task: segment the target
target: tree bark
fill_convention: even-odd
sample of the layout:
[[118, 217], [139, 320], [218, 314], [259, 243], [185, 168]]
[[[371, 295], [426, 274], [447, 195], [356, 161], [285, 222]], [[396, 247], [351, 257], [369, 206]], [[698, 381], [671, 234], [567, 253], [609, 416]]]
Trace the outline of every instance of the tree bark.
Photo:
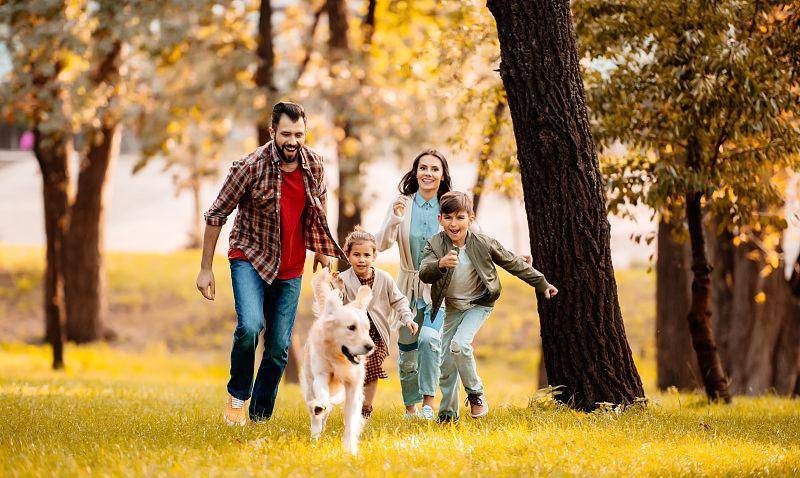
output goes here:
[[476, 215], [477, 215], [481, 197], [484, 191], [486, 180], [490, 171], [490, 166], [489, 162], [491, 158], [500, 133], [500, 119], [506, 109], [506, 104], [502, 96], [497, 102], [490, 118], [485, 128], [485, 135], [483, 144], [481, 146], [478, 162], [478, 171], [475, 186], [473, 189], [473, 209]]
[[568, 0], [489, 0], [488, 6], [496, 21], [501, 50], [500, 69], [514, 126], [529, 228], [533, 261], [560, 290], [559, 295], [549, 301], [538, 295], [543, 352], [549, 384], [562, 387], [558, 399], [580, 410], [593, 410], [602, 402], [627, 405], [644, 396], [641, 380], [635, 367], [622, 320], [610, 251], [610, 226], [606, 215], [604, 191], [589, 125], [575, 36]]
[[657, 386], [661, 391], [673, 386], [680, 390], [691, 390], [696, 388], [699, 373], [686, 318], [688, 313], [691, 294], [689, 274], [691, 256], [688, 242], [678, 240], [674, 226], [662, 220], [658, 226], [656, 275], [656, 338]]
[[276, 89], [274, 78], [274, 68], [275, 58], [272, 22], [272, 10], [271, 0], [262, 0], [260, 4], [260, 12], [258, 28], [258, 40], [257, 55], [260, 62], [255, 75], [256, 86], [261, 90], [266, 97], [266, 112], [259, 118], [257, 126], [258, 140], [261, 146], [271, 140], [269, 130], [271, 123], [270, 107], [276, 94]]
[[104, 327], [107, 310], [106, 295], [106, 282], [103, 257], [104, 241], [104, 213], [106, 185], [110, 169], [119, 153], [121, 127], [117, 124], [101, 128], [98, 133], [99, 139], [90, 146], [78, 178], [78, 189], [71, 211], [69, 229], [66, 237], [65, 266], [64, 274], [67, 317], [67, 339], [79, 343], [85, 343], [106, 338], [107, 331]]
[[52, 348], [53, 356], [52, 368], [61, 370], [64, 366], [63, 349], [66, 315], [64, 297], [63, 264], [62, 260], [64, 240], [68, 218], [69, 196], [69, 165], [72, 148], [71, 140], [62, 134], [45, 135], [36, 127], [34, 150], [42, 175], [46, 242], [46, 267], [44, 277], [44, 304], [46, 339]]
[[686, 195], [686, 215], [691, 242], [693, 279], [691, 305], [687, 318], [692, 341], [706, 393], [710, 400], [720, 400], [729, 404], [731, 400], [727, 379], [724, 374], [711, 327], [710, 296], [710, 275], [712, 269], [707, 260], [705, 241], [702, 220], [701, 199], [703, 194], [689, 191]]

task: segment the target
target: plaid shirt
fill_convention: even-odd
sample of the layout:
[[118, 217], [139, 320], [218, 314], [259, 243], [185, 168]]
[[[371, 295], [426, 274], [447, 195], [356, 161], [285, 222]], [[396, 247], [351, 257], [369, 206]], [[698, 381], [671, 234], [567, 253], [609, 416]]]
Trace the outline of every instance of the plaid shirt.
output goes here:
[[[234, 209], [239, 207], [230, 236], [230, 246], [241, 250], [266, 282], [271, 283], [276, 278], [280, 263], [280, 217], [281, 179], [280, 160], [274, 144], [270, 141], [243, 158], [233, 163], [217, 198], [205, 215], [206, 224], [221, 227]], [[345, 255], [331, 235], [326, 218], [326, 189], [322, 156], [305, 146], [299, 151], [307, 201], [303, 221], [304, 242], [307, 249], [330, 256], [346, 259]]]

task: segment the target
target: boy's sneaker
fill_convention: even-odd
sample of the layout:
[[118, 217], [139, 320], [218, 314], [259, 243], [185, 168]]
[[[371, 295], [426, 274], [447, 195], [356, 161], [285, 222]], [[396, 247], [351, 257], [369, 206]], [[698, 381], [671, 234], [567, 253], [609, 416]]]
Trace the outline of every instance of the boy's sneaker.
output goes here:
[[444, 424], [450, 423], [454, 424], [458, 422], [459, 420], [459, 416], [448, 413], [440, 413], [437, 418], [437, 423]]
[[472, 418], [479, 418], [484, 416], [488, 414], [489, 410], [489, 406], [483, 393], [478, 394], [468, 394], [465, 404], [466, 405], [470, 406], [470, 414]]
[[419, 412], [415, 409], [414, 413], [411, 413], [409, 412], [407, 410], [403, 416], [404, 421], [405, 420], [410, 420], [415, 419], [419, 417]]
[[224, 420], [229, 425], [234, 425], [245, 426], [247, 420], [246, 411], [244, 405], [245, 401], [237, 399], [228, 394], [226, 401], [224, 412]]
[[428, 405], [423, 405], [420, 411], [417, 416], [421, 419], [424, 420], [428, 421], [433, 420], [435, 416], [434, 411], [432, 407]]

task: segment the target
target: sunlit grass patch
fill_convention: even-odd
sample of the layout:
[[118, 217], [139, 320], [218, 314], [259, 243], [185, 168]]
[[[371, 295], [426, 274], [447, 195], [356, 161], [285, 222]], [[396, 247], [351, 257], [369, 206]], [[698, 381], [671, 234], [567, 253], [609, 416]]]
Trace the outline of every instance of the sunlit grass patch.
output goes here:
[[703, 395], [671, 393], [652, 395], [648, 407], [635, 407], [625, 412], [603, 411], [587, 414], [575, 412], [536, 393], [532, 377], [486, 358], [481, 365], [492, 410], [486, 420], [474, 421], [464, 414], [456, 426], [403, 421], [397, 378], [381, 382], [375, 411], [364, 432], [360, 456], [347, 457], [341, 450], [342, 413], [336, 409], [322, 438], [316, 445], [308, 440], [308, 420], [298, 386], [282, 385], [274, 418], [266, 423], [231, 429], [222, 423], [221, 412], [227, 377], [225, 357], [200, 359], [190, 354], [174, 354], [156, 348], [142, 353], [128, 353], [101, 346], [67, 348], [67, 372], [50, 372], [47, 348], [22, 345], [0, 346], [0, 467], [7, 476], [50, 475], [172, 476], [176, 475], [231, 476], [578, 476], [693, 476], [792, 475], [800, 472], [800, 406], [797, 401], [777, 397], [737, 398], [732, 406], [708, 405]]

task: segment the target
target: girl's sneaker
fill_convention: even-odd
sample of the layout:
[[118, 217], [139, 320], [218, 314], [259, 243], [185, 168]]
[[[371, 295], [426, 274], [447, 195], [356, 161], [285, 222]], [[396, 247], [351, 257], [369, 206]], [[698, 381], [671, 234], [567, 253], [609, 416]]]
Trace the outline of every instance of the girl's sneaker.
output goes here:
[[484, 416], [488, 414], [489, 410], [489, 406], [483, 393], [478, 394], [468, 394], [467, 399], [465, 405], [470, 406], [470, 414], [472, 418], [479, 418]]
[[428, 405], [423, 405], [418, 415], [419, 418], [427, 421], [432, 420], [436, 417], [435, 416], [434, 411], [432, 407]]

